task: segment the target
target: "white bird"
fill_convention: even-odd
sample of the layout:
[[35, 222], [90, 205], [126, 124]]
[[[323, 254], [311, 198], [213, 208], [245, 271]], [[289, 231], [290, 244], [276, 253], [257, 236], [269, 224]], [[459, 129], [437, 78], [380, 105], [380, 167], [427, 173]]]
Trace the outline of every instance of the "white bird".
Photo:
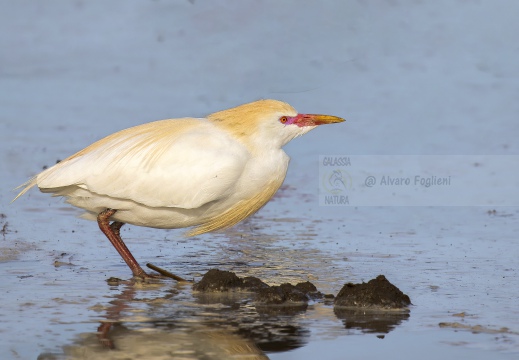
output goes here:
[[188, 118], [170, 119], [143, 124], [117, 132], [102, 139], [38, 174], [20, 187], [25, 187], [13, 201], [36, 185], [43, 192], [65, 197], [67, 202], [86, 211], [81, 217], [97, 220], [99, 226], [131, 269], [134, 276], [144, 278], [153, 277], [143, 270], [121, 239], [119, 229], [126, 223], [141, 226], [168, 229], [193, 227], [187, 235], [192, 236], [233, 226], [256, 212], [270, 200], [284, 182], [290, 157], [281, 149], [288, 142], [322, 124], [340, 123], [345, 119], [328, 115], [300, 114], [288, 104], [277, 100], [260, 100], [215, 113], [203, 118]]

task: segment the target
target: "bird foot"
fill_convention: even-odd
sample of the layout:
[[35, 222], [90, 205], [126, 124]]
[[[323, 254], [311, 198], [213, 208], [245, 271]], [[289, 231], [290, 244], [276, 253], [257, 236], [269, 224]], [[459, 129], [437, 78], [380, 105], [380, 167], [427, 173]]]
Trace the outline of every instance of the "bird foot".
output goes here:
[[153, 279], [160, 279], [164, 277], [171, 278], [177, 281], [182, 282], [189, 282], [183, 278], [176, 275], [166, 270], [152, 264], [149, 263], [145, 265], [151, 269], [159, 273], [160, 274], [150, 274], [145, 272], [141, 269], [142, 270], [138, 274], [134, 274], [135, 277], [138, 277], [144, 279], [142, 280]]
[[149, 282], [155, 282], [158, 280], [164, 279], [165, 277], [159, 274], [149, 273], [142, 271], [144, 272], [142, 272], [138, 274], [134, 274], [133, 279], [133, 281], [142, 282], [140, 281]]

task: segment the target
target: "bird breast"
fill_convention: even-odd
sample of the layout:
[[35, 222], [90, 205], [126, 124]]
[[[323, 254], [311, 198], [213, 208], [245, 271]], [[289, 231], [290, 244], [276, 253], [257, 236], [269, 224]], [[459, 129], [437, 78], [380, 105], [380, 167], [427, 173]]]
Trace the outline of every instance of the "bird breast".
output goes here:
[[270, 200], [281, 186], [285, 178], [289, 162], [289, 158], [283, 150], [279, 149], [254, 159], [250, 161], [248, 168], [245, 172], [237, 187], [237, 191], [228, 199], [222, 202], [223, 207], [222, 211], [218, 210], [206, 221], [188, 233], [189, 236], [197, 235], [202, 233], [230, 227], [245, 219], [256, 212]]

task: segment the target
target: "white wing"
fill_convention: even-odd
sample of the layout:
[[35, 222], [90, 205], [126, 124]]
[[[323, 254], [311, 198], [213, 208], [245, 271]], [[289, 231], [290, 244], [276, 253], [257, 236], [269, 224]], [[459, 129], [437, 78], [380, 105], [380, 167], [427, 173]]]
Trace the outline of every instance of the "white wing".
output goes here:
[[103, 139], [39, 174], [35, 181], [42, 191], [63, 194], [63, 189], [72, 186], [82, 187], [92, 193], [122, 199], [128, 199], [152, 207], [175, 207], [192, 209], [232, 194], [233, 186], [240, 177], [249, 158], [249, 152], [243, 145], [204, 119], [186, 119], [166, 120], [145, 124], [118, 132]]

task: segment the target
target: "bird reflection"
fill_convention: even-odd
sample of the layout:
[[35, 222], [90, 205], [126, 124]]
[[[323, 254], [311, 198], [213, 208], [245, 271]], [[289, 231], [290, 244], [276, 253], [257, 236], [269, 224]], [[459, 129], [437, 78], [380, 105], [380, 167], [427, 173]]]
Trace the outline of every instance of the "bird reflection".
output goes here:
[[274, 314], [259, 313], [251, 302], [250, 294], [215, 297], [211, 300], [201, 294], [192, 293], [189, 285], [178, 285], [173, 288], [159, 284], [150, 289], [148, 283], [141, 288], [134, 283], [129, 282], [118, 285], [121, 290], [102, 310], [102, 319], [95, 332], [78, 335], [73, 343], [63, 347], [63, 354], [41, 354], [37, 359], [42, 360], [65, 358], [70, 359], [101, 358], [106, 359], [141, 358], [150, 359], [182, 357], [188, 359], [228, 359], [232, 358], [269, 359], [265, 352], [284, 352], [304, 346], [309, 339], [310, 331], [302, 326], [304, 317], [292, 312], [284, 314], [278, 311]]

